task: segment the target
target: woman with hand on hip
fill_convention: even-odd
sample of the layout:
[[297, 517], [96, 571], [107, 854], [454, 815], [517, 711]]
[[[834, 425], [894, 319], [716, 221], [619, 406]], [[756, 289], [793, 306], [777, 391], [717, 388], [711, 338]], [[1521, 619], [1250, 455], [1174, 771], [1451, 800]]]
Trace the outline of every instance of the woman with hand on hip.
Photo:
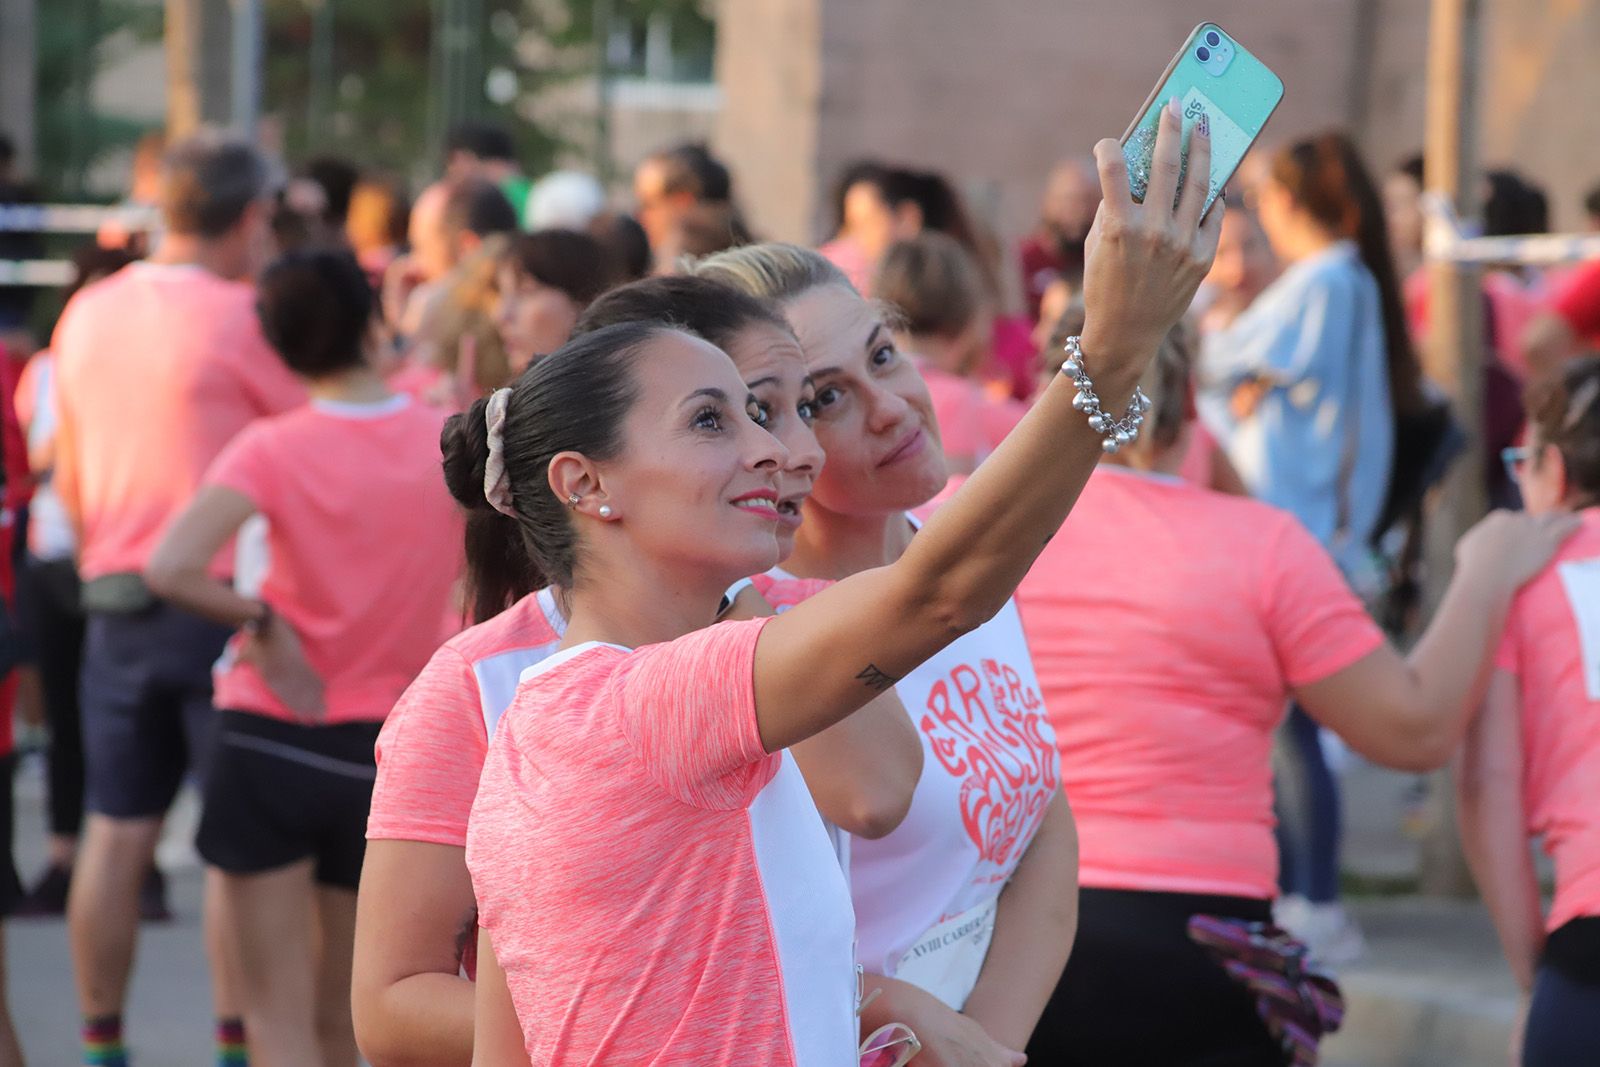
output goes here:
[[[475, 904], [464, 857], [468, 816], [493, 728], [513, 697], [521, 672], [556, 651], [567, 626], [568, 594], [546, 584], [512, 519], [488, 506], [482, 490], [485, 456], [477, 456], [468, 470], [446, 467], [453, 493], [468, 511], [468, 557], [477, 624], [444, 645], [398, 704], [377, 744], [379, 774], [369, 826], [368, 859], [360, 897], [354, 1007], [361, 1044], [374, 1063], [468, 1064], [472, 1055], [472, 985], [459, 972], [475, 973]], [[791, 548], [803, 501], [822, 465], [822, 453], [810, 428], [814, 397], [796, 341], [780, 314], [768, 304], [706, 280], [665, 276], [626, 285], [599, 299], [577, 325], [577, 334], [624, 322], [676, 323], [727, 351], [757, 403], [764, 426], [789, 452], [779, 483], [777, 536], [781, 553]], [[921, 748], [899, 705], [887, 694], [876, 705], [795, 748], [794, 755], [826, 819], [852, 833], [879, 837], [903, 817], [921, 767]], [[748, 592], [729, 615], [744, 614]]]
[[[209, 469], [199, 494], [166, 532], [145, 573], [152, 590], [195, 614], [241, 628], [218, 667], [214, 699], [219, 709], [197, 838], [199, 854], [222, 873], [252, 1061], [262, 1067], [332, 1067], [354, 1063], [357, 1055], [348, 1006], [355, 907], [374, 772], [373, 744], [395, 701], [446, 636], [447, 609], [460, 569], [461, 522], [433, 469], [443, 414], [390, 391], [373, 365], [374, 299], [360, 267], [347, 252], [305, 251], [286, 255], [269, 267], [259, 280], [258, 311], [264, 334], [311, 393], [306, 407], [254, 423], [233, 440]], [[256, 600], [208, 573], [209, 562], [255, 513], [267, 518], [269, 562]]]

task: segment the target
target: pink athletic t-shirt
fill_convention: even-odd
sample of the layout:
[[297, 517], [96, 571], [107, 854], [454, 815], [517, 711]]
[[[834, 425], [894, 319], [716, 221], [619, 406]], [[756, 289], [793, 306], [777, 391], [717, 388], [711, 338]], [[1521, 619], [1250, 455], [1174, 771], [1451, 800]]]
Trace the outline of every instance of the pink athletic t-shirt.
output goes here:
[[1277, 854], [1273, 834], [1270, 750], [1292, 689], [1327, 678], [1379, 648], [1385, 640], [1317, 541], [1288, 513], [1248, 499], [1220, 494], [1171, 478], [1102, 465], [1091, 478], [1071, 514], [1019, 588], [1017, 598], [1060, 750], [1063, 782], [1080, 831], [1080, 884], [1097, 888], [1222, 894], [1265, 899], [1276, 895]]
[[366, 833], [369, 839], [401, 840], [466, 847], [468, 821], [491, 736], [498, 721], [515, 696], [522, 671], [557, 651], [566, 623], [549, 588], [524, 597], [502, 613], [451, 638], [435, 654], [403, 694], [385, 722], [376, 744], [377, 774]]
[[[206, 474], [205, 483], [230, 489], [250, 499], [267, 523], [267, 562], [259, 593], [300, 637], [308, 660], [326, 683], [327, 722], [381, 721], [450, 632], [445, 626], [453, 586], [462, 571], [462, 520], [437, 470], [442, 413], [399, 395], [374, 405], [315, 401], [295, 411], [250, 425], [231, 442]], [[216, 667], [214, 701], [220, 707], [293, 720], [294, 714], [280, 702], [253, 666], [235, 659], [236, 637]]]
[[[263, 339], [254, 310], [254, 289], [248, 284], [226, 280], [197, 266], [140, 263], [131, 265], [79, 292], [61, 315], [51, 346], [56, 358], [59, 433], [71, 434], [71, 447], [57, 458], [55, 484], [70, 508], [75, 503], [82, 521], [80, 572], [86, 580], [113, 573], [141, 572], [170, 520], [188, 504], [204, 472], [233, 437], [254, 419], [287, 411], [304, 403], [305, 391]], [[227, 575], [232, 558], [224, 551], [213, 565], [213, 574]]]
[[805, 782], [788, 754], [763, 751], [755, 714], [753, 662], [765, 619], [713, 626], [668, 643], [632, 650], [591, 643], [573, 646], [525, 670], [520, 690], [495, 732], [472, 811], [467, 851], [482, 927], [489, 932], [535, 1065], [647, 1064], [836, 1067], [856, 1062], [855, 978], [849, 891]]
[[[992, 938], [999, 897], [1022, 858], [1060, 786], [1057, 750], [1014, 601], [981, 627], [954, 642], [897, 683], [896, 692], [918, 730], [924, 746], [924, 768], [907, 815], [899, 827], [881, 840], [850, 838], [848, 852], [851, 890], [858, 922], [858, 956], [866, 970], [912, 983], [960, 1010], [978, 980]], [[793, 581], [775, 586], [767, 596], [777, 609], [816, 590], [818, 583]]]
[[1543, 837], [1543, 845], [1555, 865], [1555, 894], [1547, 925], [1552, 931], [1576, 917], [1600, 915], [1600, 508], [1582, 512], [1582, 528], [1565, 543], [1546, 570], [1523, 588], [1512, 603], [1495, 666], [1516, 676], [1520, 698], [1524, 770], [1523, 792], [1529, 832]]

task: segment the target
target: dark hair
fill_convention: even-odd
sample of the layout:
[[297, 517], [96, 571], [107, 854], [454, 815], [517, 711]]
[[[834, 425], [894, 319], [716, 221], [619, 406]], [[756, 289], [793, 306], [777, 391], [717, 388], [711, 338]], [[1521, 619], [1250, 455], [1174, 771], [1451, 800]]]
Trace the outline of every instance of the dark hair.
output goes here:
[[63, 294], [64, 299], [69, 299], [79, 290], [94, 281], [113, 274], [139, 258], [125, 248], [110, 248], [102, 246], [95, 241], [89, 241], [80, 246], [72, 255], [73, 278]]
[[519, 229], [519, 222], [515, 208], [499, 187], [489, 180], [478, 177], [468, 177], [450, 183], [443, 211], [444, 226], [452, 233], [470, 232], [482, 238], [496, 233], [510, 233]]
[[1392, 405], [1397, 416], [1417, 414], [1424, 406], [1421, 366], [1411, 338], [1390, 246], [1387, 223], [1379, 193], [1354, 144], [1343, 133], [1331, 132], [1295, 142], [1279, 151], [1272, 160], [1271, 175], [1310, 216], [1331, 233], [1355, 241], [1362, 261], [1375, 280], [1378, 287]]
[[564, 229], [548, 229], [516, 236], [510, 248], [511, 258], [518, 268], [539, 283], [561, 291], [579, 305], [586, 306], [613, 284], [615, 271], [606, 250], [598, 241], [586, 234]]
[[667, 193], [689, 192], [696, 200], [713, 203], [729, 203], [732, 198], [732, 181], [727, 167], [715, 158], [703, 142], [692, 142], [678, 145], [655, 154], [648, 158], [661, 166], [663, 174], [663, 191]]
[[253, 146], [238, 140], [220, 140], [208, 134], [198, 134], [169, 148], [164, 160], [163, 203], [166, 226], [171, 233], [212, 239], [222, 237], [238, 224], [246, 209], [267, 192], [269, 173], [267, 163]]
[[910, 240], [896, 242], [886, 251], [874, 281], [873, 294], [899, 311], [910, 335], [954, 339], [967, 330], [982, 312], [986, 298], [985, 281], [975, 260], [954, 236], [935, 231], [927, 231]]
[[550, 585], [570, 587], [576, 562], [576, 539], [566, 502], [557, 499], [547, 484], [549, 461], [561, 451], [575, 451], [600, 462], [615, 457], [622, 448], [622, 423], [639, 395], [632, 368], [641, 348], [670, 329], [657, 323], [633, 322], [610, 326], [572, 339], [555, 352], [535, 362], [512, 383], [503, 432], [503, 453], [515, 517], [504, 515], [487, 503], [483, 478], [488, 454], [485, 397], [447, 421], [441, 436], [444, 475], [451, 494], [467, 513], [466, 538], [469, 596], [475, 622], [489, 619], [531, 592]]
[[342, 228], [348, 216], [352, 195], [361, 175], [357, 167], [346, 159], [330, 156], [320, 156], [306, 163], [305, 176], [322, 188], [325, 198], [324, 220], [332, 227]]
[[1546, 233], [1549, 228], [1548, 200], [1543, 191], [1512, 170], [1495, 170], [1486, 174], [1489, 192], [1483, 207], [1483, 231], [1486, 236], [1505, 236]]
[[752, 325], [765, 324], [792, 333], [789, 324], [773, 304], [722, 283], [702, 277], [675, 275], [651, 278], [624, 285], [600, 297], [583, 314], [574, 328], [573, 338], [625, 322], [648, 322], [676, 327], [692, 333], [725, 350], [737, 335]]
[[500, 125], [478, 121], [469, 121], [458, 124], [449, 131], [446, 141], [446, 153], [464, 152], [482, 160], [502, 162], [514, 162], [516, 158], [514, 142], [509, 131]]
[[1416, 153], [1402, 159], [1395, 168], [1396, 172], [1409, 176], [1416, 181], [1419, 187], [1425, 187], [1425, 159], [1422, 153]]
[[359, 364], [364, 357], [363, 344], [375, 305], [375, 297], [362, 269], [349, 251], [315, 248], [285, 253], [266, 268], [257, 282], [256, 310], [263, 334], [291, 370], [304, 377], [317, 378], [344, 371]]
[[1528, 389], [1525, 400], [1528, 419], [1536, 428], [1539, 442], [1556, 446], [1562, 456], [1570, 489], [1580, 491], [1591, 503], [1600, 500], [1600, 356], [1593, 355], [1570, 361], [1537, 381]]
[[887, 198], [884, 192], [887, 179], [887, 168], [875, 161], [861, 160], [847, 165], [841, 172], [833, 188], [831, 199], [834, 217], [834, 234], [841, 230], [845, 223], [845, 203], [849, 190], [857, 184], [866, 183], [871, 185]]
[[1600, 218], [1600, 185], [1596, 185], [1585, 196], [1583, 203], [1586, 214], [1592, 217]]
[[589, 231], [606, 248], [619, 276], [618, 281], [631, 281], [650, 275], [653, 264], [652, 251], [645, 231], [633, 216], [624, 214], [598, 216], [589, 226]]

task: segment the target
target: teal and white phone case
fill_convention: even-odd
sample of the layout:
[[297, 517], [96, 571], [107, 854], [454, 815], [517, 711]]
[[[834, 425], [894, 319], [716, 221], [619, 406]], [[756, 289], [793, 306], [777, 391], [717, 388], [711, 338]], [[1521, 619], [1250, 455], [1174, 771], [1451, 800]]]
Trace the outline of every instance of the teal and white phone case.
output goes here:
[[1230, 179], [1283, 97], [1284, 89], [1281, 79], [1219, 26], [1208, 22], [1197, 27], [1170, 63], [1122, 140], [1134, 200], [1144, 200], [1161, 110], [1172, 97], [1181, 99], [1186, 165], [1189, 133], [1203, 113], [1209, 123], [1212, 149], [1210, 190], [1206, 202], [1207, 210]]

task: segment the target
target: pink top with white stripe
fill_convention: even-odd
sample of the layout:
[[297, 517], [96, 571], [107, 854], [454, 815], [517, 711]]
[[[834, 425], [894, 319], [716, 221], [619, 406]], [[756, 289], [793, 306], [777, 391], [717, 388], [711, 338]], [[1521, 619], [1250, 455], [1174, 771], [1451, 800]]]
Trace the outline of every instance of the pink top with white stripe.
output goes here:
[[532, 666], [491, 742], [469, 828], [467, 855], [481, 916], [508, 984], [533, 1064], [686, 1064], [734, 1067], [838, 1067], [856, 1062], [855, 979], [849, 892], [820, 818], [792, 758], [763, 751], [756, 720], [753, 671], [756, 643], [767, 619], [713, 626], [675, 641], [634, 650], [591, 643], [575, 646]]

